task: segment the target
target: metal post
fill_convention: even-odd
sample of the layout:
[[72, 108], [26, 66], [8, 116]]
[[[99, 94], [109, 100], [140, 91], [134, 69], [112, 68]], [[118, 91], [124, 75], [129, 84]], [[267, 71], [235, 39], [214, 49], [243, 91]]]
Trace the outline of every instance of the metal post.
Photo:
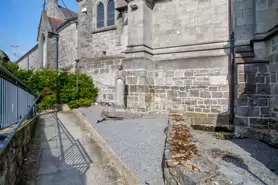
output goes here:
[[78, 95], [78, 100], [79, 98], [79, 88], [78, 90], [79, 86], [78, 88], [79, 78], [79, 63], [80, 59], [76, 59], [76, 87]]

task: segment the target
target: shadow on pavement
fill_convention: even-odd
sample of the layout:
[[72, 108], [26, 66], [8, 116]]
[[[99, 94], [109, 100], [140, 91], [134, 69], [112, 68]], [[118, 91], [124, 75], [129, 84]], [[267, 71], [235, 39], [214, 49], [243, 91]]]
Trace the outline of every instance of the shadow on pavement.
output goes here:
[[244, 150], [249, 153], [250, 153], [251, 158], [252, 157], [263, 164], [267, 168], [271, 171], [277, 175], [278, 175], [278, 149], [262, 142], [256, 139], [232, 139], [231, 141], [236, 144]]
[[[29, 174], [34, 172], [37, 174], [35, 178], [36, 184], [41, 185], [71, 184], [86, 185], [86, 177], [85, 175], [88, 170], [93, 162], [84, 149], [79, 140], [75, 140], [69, 132], [64, 125], [57, 116], [57, 112], [53, 113], [45, 114], [41, 116], [37, 128], [35, 137], [37, 141], [36, 142], [36, 146], [31, 148], [31, 151], [34, 152], [34, 150], [41, 151], [38, 152], [39, 158], [37, 159], [39, 162], [36, 171], [34, 165], [24, 167], [28, 172]], [[22, 178], [18, 184], [29, 184], [30, 180]], [[32, 163], [32, 156], [28, 156], [27, 163]], [[34, 178], [32, 181], [34, 182]]]

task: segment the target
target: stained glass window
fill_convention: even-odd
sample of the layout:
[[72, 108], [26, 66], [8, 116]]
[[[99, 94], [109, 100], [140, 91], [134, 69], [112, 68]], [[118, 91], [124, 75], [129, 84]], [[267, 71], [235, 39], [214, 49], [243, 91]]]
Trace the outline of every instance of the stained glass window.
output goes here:
[[113, 0], [109, 0], [108, 2], [107, 11], [107, 26], [111, 26], [115, 24], [115, 7], [114, 2]]
[[104, 7], [103, 3], [99, 3], [97, 7], [97, 28], [100, 28], [104, 27]]

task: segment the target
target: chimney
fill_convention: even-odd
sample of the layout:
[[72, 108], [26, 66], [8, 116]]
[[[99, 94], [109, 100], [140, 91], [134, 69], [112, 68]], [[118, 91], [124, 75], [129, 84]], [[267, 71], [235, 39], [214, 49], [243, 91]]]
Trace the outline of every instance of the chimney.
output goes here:
[[48, 3], [47, 16], [52, 18], [59, 19], [64, 19], [64, 17], [58, 6], [58, 0], [48, 0]]

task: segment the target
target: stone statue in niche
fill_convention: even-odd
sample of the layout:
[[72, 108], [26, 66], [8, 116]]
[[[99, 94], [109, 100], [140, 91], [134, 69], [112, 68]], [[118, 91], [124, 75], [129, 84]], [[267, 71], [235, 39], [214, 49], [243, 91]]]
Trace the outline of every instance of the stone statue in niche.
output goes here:
[[123, 69], [122, 65], [120, 64], [118, 67], [118, 68], [115, 79], [116, 96], [114, 97], [116, 98], [115, 102], [115, 106], [118, 108], [125, 108], [124, 98], [125, 96], [125, 81], [126, 77], [125, 72]]

